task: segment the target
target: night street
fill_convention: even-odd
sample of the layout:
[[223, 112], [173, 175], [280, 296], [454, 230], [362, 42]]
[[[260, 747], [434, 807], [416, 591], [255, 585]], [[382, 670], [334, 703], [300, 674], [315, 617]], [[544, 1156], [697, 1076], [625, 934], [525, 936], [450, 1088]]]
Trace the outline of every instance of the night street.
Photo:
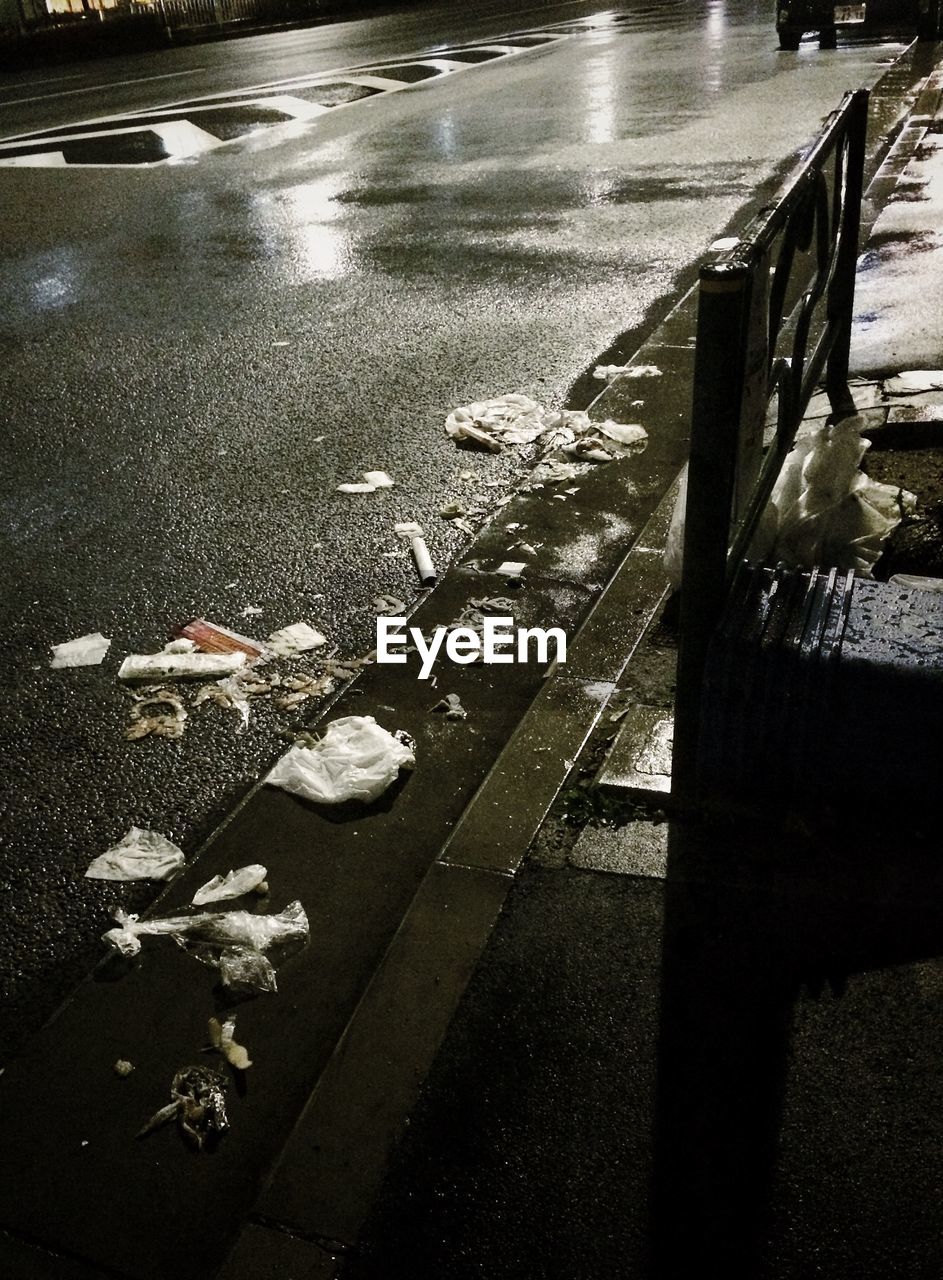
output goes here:
[[[403, 669], [356, 664], [375, 648], [385, 596], [422, 623], [449, 623], [479, 597], [505, 597], [520, 585], [501, 577], [503, 558], [528, 560], [520, 592], [524, 622], [560, 622], [569, 635], [599, 602], [685, 461], [686, 401], [678, 402], [667, 375], [618, 400], [621, 424], [645, 421], [649, 445], [580, 492], [548, 485], [525, 493], [537, 448], [527, 443], [497, 452], [458, 446], [444, 428], [457, 407], [517, 392], [552, 410], [586, 410], [603, 387], [596, 364], [622, 365], [667, 320], [667, 346], [691, 351], [688, 336], [670, 337], [674, 309], [716, 240], [733, 235], [767, 201], [848, 89], [873, 86], [894, 66], [875, 129], [895, 127], [930, 69], [904, 53], [909, 39], [843, 39], [833, 52], [810, 40], [795, 54], [777, 48], [774, 0], [424, 4], [339, 21], [0, 74], [0, 412], [3, 567], [0, 566], [4, 715], [0, 722], [0, 1065], [12, 1090], [49, 1066], [58, 1032], [41, 1029], [105, 954], [115, 912], [146, 913], [166, 885], [85, 878], [86, 868], [133, 826], [160, 833], [183, 849], [189, 865], [161, 909], [178, 911], [212, 874], [237, 860], [267, 865], [272, 905], [302, 900], [312, 928], [308, 957], [279, 975], [279, 994], [239, 1004], [240, 1027], [259, 1062], [259, 1111], [244, 1118], [239, 1157], [188, 1160], [185, 1179], [168, 1156], [167, 1133], [133, 1144], [139, 1120], [168, 1102], [167, 1087], [186, 1050], [171, 1044], [179, 1016], [196, 1061], [209, 1013], [229, 1011], [208, 974], [169, 945], [123, 980], [116, 961], [84, 985], [83, 1005], [67, 1006], [62, 1054], [81, 1071], [101, 1060], [101, 1114], [80, 1100], [68, 1115], [68, 1076], [50, 1113], [59, 1116], [54, 1136], [46, 1128], [42, 1097], [15, 1119], [21, 1138], [41, 1129], [39, 1165], [22, 1174], [13, 1162], [2, 1174], [25, 1181], [21, 1202], [0, 1222], [18, 1240], [54, 1247], [57, 1269], [20, 1263], [22, 1280], [225, 1280], [219, 1269], [251, 1209], [259, 1231], [266, 1222], [337, 1251], [360, 1229], [389, 1149], [332, 1224], [324, 1188], [344, 1181], [343, 1154], [307, 1195], [268, 1180], [299, 1119], [346, 1095], [329, 1071], [353, 1010], [368, 1006], [373, 970], [411, 935], [400, 924], [442, 847], [477, 877], [467, 809], [544, 688], [540, 672], [467, 669], [469, 715], [460, 726], [426, 713], [456, 686], [441, 662], [427, 688]], [[257, 640], [302, 621], [326, 636], [326, 645], [274, 665], [298, 697], [252, 696], [243, 726], [238, 709], [186, 691], [180, 736], [127, 736], [142, 711], [117, 671], [125, 655], [156, 654], [196, 617]], [[340, 714], [370, 714], [416, 738], [417, 771], [361, 823], [255, 786], [335, 693]], [[556, 887], [548, 916], [571, 939], [576, 973], [593, 950], [579, 919], [591, 920], [622, 958], [611, 992], [588, 997], [593, 1020], [608, 1020], [608, 1002], [640, 998], [629, 1074], [641, 1097], [650, 1088], [656, 997], [649, 964], [659, 948], [652, 901], [612, 904], [598, 875], [572, 918]], [[425, 1269], [382, 1257], [386, 1235], [411, 1222], [394, 1190], [372, 1227], [373, 1279], [589, 1280], [643, 1274], [616, 1270], [612, 1258], [645, 1258], [635, 1225], [606, 1244], [581, 1271], [580, 1250], [529, 1269], [525, 1257], [441, 1270], [440, 1241], [431, 1243]], [[587, 734], [570, 729], [568, 699], [608, 698], [619, 676], [578, 666], [544, 750], [570, 767]], [[83, 1200], [80, 1144], [111, 1169], [128, 1204], [97, 1220]], [[51, 647], [98, 631], [112, 643], [102, 665], [53, 669]], [[419, 522], [439, 581], [426, 591], [397, 522]], [[514, 968], [506, 932], [475, 1000], [498, 1002]], [[518, 862], [495, 867], [500, 893], [481, 878], [479, 916], [497, 919]], [[35, 1200], [50, 1167], [58, 1217], [48, 1239]], [[128, 1054], [136, 1067], [120, 1099], [106, 1104], [112, 1063]], [[129, 1258], [130, 1245], [165, 1215], [169, 1231], [152, 1252]], [[479, 953], [460, 942], [452, 1013]], [[542, 935], [525, 899], [507, 917], [533, 940]], [[540, 791], [538, 756], [508, 785], [521, 793]], [[287, 1260], [258, 1275], [334, 1277]], [[337, 487], [387, 472], [393, 487], [343, 493]], [[448, 1020], [428, 1042], [415, 1032], [417, 1062], [431, 1060]], [[650, 620], [667, 587], [660, 580], [636, 609]], [[530, 523], [496, 523], [513, 494]], [[623, 951], [624, 916], [638, 929], [641, 952]], [[277, 1064], [285, 1095], [261, 1087]]]
[[[839, 50], [836, 60], [782, 58], [771, 35], [772, 4], [638, 6], [641, 16], [411, 89], [343, 108], [304, 127], [277, 127], [192, 161], [135, 172], [132, 168], [5, 169], [1, 175], [5, 553], [3, 571], [8, 704], [0, 738], [7, 797], [3, 827], [3, 977], [12, 998], [3, 1041], [44, 1018], [95, 957], [113, 906], [142, 907], [145, 893], [84, 882], [86, 864], [133, 825], [158, 830], [192, 852], [280, 749], [277, 731], [286, 718], [259, 713], [241, 737], [232, 714], [205, 707], [180, 742], [123, 740], [129, 705], [109, 663], [89, 670], [49, 671], [48, 646], [98, 630], [121, 652], [154, 652], [194, 615], [260, 636], [304, 618], [349, 658], [375, 647], [372, 599], [382, 591], [411, 602], [419, 586], [409, 558], [378, 558], [395, 547], [394, 521], [419, 520], [442, 570], [466, 542], [437, 512], [466, 491], [460, 471], [512, 483], [521, 473], [515, 457], [458, 453], [442, 429], [453, 407], [514, 390], [562, 407], [575, 380], [626, 333], [625, 351], [672, 297], [691, 265], [811, 135], [844, 86], [872, 81], [900, 48], [886, 43]], [[115, 80], [208, 67], [185, 79], [194, 98], [314, 70], [320, 74], [520, 29], [516, 11], [486, 5], [460, 29], [441, 9], [207, 45], [106, 65]], [[180, 100], [176, 82], [162, 80], [79, 98], [40, 84], [24, 125], [45, 129]], [[389, 471], [398, 487], [371, 500], [333, 492], [371, 467]], [[0, 107], [3, 137], [25, 131], [20, 107]], [[550, 24], [589, 16], [580, 4], [547, 8]], [[240, 615], [246, 605], [265, 610], [250, 626]]]

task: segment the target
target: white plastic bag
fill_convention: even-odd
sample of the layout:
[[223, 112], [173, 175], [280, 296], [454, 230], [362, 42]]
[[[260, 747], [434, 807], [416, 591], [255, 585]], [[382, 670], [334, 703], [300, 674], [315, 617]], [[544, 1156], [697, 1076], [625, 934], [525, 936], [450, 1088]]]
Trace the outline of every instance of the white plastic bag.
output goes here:
[[165, 880], [170, 878], [185, 865], [185, 856], [181, 849], [159, 833], [132, 827], [119, 842], [92, 861], [85, 874], [86, 878], [120, 881], [131, 881], [143, 879]]
[[324, 736], [312, 746], [296, 745], [279, 761], [265, 781], [309, 800], [322, 803], [339, 803], [354, 799], [366, 802], [376, 800], [395, 780], [401, 768], [411, 769], [415, 762], [412, 744], [382, 728], [372, 716], [349, 716], [332, 721]]
[[870, 443], [860, 435], [860, 418], [850, 418], [831, 426], [823, 426], [797, 442], [786, 458], [769, 500], [775, 515], [775, 532], [770, 556], [800, 567], [826, 566], [855, 571], [869, 576], [885, 541], [904, 515], [914, 511], [917, 499], [907, 491], [871, 480], [858, 466]]

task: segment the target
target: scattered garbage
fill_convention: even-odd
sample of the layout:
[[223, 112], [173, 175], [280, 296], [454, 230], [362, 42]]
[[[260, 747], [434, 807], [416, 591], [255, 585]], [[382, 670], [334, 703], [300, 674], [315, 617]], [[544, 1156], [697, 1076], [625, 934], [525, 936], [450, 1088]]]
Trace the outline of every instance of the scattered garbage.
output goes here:
[[363, 473], [363, 482], [342, 483], [336, 486], [336, 491], [348, 494], [359, 494], [372, 493], [379, 489], [394, 487], [394, 482], [388, 474], [382, 471], [369, 471]]
[[64, 668], [100, 665], [106, 655], [112, 642], [97, 631], [66, 642], [51, 646], [53, 656], [50, 663], [51, 668]]
[[299, 622], [274, 632], [268, 638], [267, 644], [273, 654], [280, 657], [290, 656], [322, 646], [326, 643], [326, 637], [305, 622]]
[[202, 1066], [189, 1066], [175, 1073], [171, 1087], [172, 1102], [159, 1110], [138, 1133], [137, 1137], [143, 1137], [165, 1124], [175, 1120], [183, 1137], [200, 1152], [211, 1146], [229, 1127], [224, 1097], [229, 1083], [222, 1074]]
[[[464, 503], [453, 501], [446, 504], [440, 509], [439, 514], [442, 518], [447, 520], [456, 528], [470, 536], [474, 534], [474, 527], [471, 523], [470, 518], [481, 518], [487, 514], [487, 505], [478, 505], [470, 509]], [[484, 495], [475, 495], [484, 503]]]
[[126, 835], [116, 844], [92, 861], [85, 873], [86, 878], [120, 881], [131, 881], [143, 879], [168, 880], [186, 864], [183, 851], [160, 833], [132, 826]]
[[125, 658], [118, 671], [119, 678], [126, 681], [145, 681], [156, 683], [168, 680], [189, 679], [212, 679], [230, 675], [246, 664], [246, 652], [236, 651], [227, 653], [183, 652], [165, 651], [149, 655], [130, 655]]
[[495, 569], [495, 573], [512, 578], [519, 578], [526, 566], [526, 562], [509, 561], [505, 561]]
[[824, 425], [797, 442], [787, 456], [770, 497], [765, 535], [770, 541], [770, 554], [789, 564], [804, 567], [820, 565], [856, 571], [868, 576], [881, 551], [883, 543], [905, 515], [916, 509], [916, 496], [904, 490], [874, 481], [858, 467], [870, 443], [860, 435], [861, 419], [855, 416], [833, 425]]
[[242, 652], [250, 659], [258, 659], [264, 655], [265, 649], [261, 643], [201, 618], [191, 621], [179, 630], [179, 636], [193, 641], [200, 651], [208, 653], [225, 653]]
[[236, 1070], [243, 1071], [247, 1070], [252, 1064], [245, 1047], [234, 1041], [235, 1018], [234, 1014], [221, 1023], [216, 1017], [210, 1017], [208, 1024], [212, 1047], [220, 1053]]
[[382, 615], [399, 615], [403, 613], [406, 607], [405, 602], [394, 596], [385, 594], [381, 594], [373, 599], [373, 607], [376, 613]]
[[637, 377], [650, 377], [661, 376], [662, 371], [656, 365], [634, 365], [630, 363], [625, 365], [599, 365], [595, 367], [593, 375], [596, 379], [610, 381], [619, 376]]
[[129, 1061], [122, 1059], [118, 1059], [115, 1063], [113, 1069], [114, 1073], [121, 1078], [127, 1078], [134, 1070], [133, 1064]]
[[735, 236], [722, 237], [715, 240], [710, 244], [710, 249], [714, 251], [727, 251], [736, 247], [741, 243], [740, 238]]
[[[193, 701], [194, 706], [201, 705], [205, 702], [211, 701], [225, 708], [233, 708], [240, 716], [242, 721], [240, 732], [248, 728], [250, 713], [247, 686], [240, 678], [240, 674], [235, 674], [208, 685], [202, 686], [195, 695]], [[266, 681], [264, 687], [266, 692], [270, 689], [271, 685]]]
[[943, 371], [937, 370], [914, 370], [902, 372], [884, 381], [884, 394], [902, 394], [907, 395], [938, 390], [943, 390]]
[[471, 441], [495, 452], [500, 451], [505, 444], [526, 444], [535, 441], [546, 429], [543, 406], [527, 396], [513, 393], [457, 408], [448, 415], [445, 425], [446, 432], [454, 439]]
[[552, 458], [542, 460], [535, 468], [531, 477], [531, 484], [554, 484], [573, 479], [583, 474], [585, 469], [580, 467], [577, 463]]
[[201, 906], [208, 903], [232, 899], [254, 891], [262, 896], [269, 890], [266, 882], [267, 868], [260, 864], [251, 864], [236, 870], [231, 870], [224, 876], [217, 875], [197, 890], [192, 899], [192, 905]]
[[424, 536], [422, 527], [418, 523], [412, 522], [401, 522], [394, 524], [394, 532], [399, 536], [405, 538], [422, 537]]
[[596, 430], [606, 437], [624, 445], [633, 445], [639, 443], [647, 438], [647, 433], [642, 426], [635, 424], [622, 424], [607, 420], [601, 423], [596, 424]]
[[278, 914], [260, 915], [239, 911], [159, 918], [143, 921], [119, 908], [113, 915], [119, 926], [104, 933], [103, 939], [127, 957], [134, 957], [141, 952], [141, 937], [148, 935], [168, 935], [204, 963], [219, 970], [223, 984], [232, 988], [242, 988], [273, 992], [277, 990], [274, 966], [264, 952], [291, 944], [302, 944], [307, 941], [309, 932], [308, 920], [300, 902], [294, 901]]
[[139, 740], [150, 735], [174, 739], [182, 737], [188, 714], [181, 699], [174, 691], [164, 688], [150, 690], [144, 695], [135, 695], [135, 704], [131, 711], [131, 722], [124, 735], [129, 740]]
[[[608, 462], [619, 456], [622, 450], [633, 450], [645, 444], [647, 432], [638, 424], [596, 423], [582, 410], [550, 410], [525, 395], [511, 394], [457, 408], [447, 416], [445, 430], [457, 442], [472, 441], [497, 452], [506, 446], [535, 444], [541, 456], [533, 483], [544, 483], [574, 476], [578, 472], [561, 472], [558, 468], [543, 465], [550, 461], [559, 462], [568, 457], [580, 462]], [[635, 376], [653, 376], [661, 372], [654, 366], [627, 366], [623, 371]]]
[[358, 800], [369, 803], [377, 799], [395, 780], [401, 768], [410, 769], [415, 765], [414, 744], [402, 731], [394, 734], [379, 725], [372, 716], [348, 716], [332, 721], [322, 738], [313, 740], [310, 745], [297, 744], [281, 758], [264, 781], [312, 801], [330, 804]]
[[430, 709], [434, 712], [443, 712], [447, 720], [463, 720], [467, 718], [467, 712], [462, 706], [457, 694], [452, 693], [447, 695], [434, 706]]
[[424, 539], [420, 536], [416, 536], [411, 539], [411, 548], [416, 568], [423, 586], [433, 586], [438, 578], [434, 565]]
[[274, 679], [272, 683], [273, 692], [276, 688], [281, 691], [273, 694], [273, 703], [279, 710], [291, 710], [310, 698], [327, 696], [334, 691], [335, 685], [333, 675], [326, 672], [319, 676], [301, 673]]

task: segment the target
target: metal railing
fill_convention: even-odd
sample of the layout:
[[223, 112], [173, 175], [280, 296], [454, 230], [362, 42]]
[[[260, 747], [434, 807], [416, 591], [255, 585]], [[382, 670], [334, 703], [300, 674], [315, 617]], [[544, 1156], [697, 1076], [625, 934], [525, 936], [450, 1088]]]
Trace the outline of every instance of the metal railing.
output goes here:
[[822, 375], [834, 412], [854, 411], [847, 385], [864, 166], [868, 90], [848, 92], [775, 202], [760, 212], [733, 247], [715, 253], [700, 270], [681, 594], [672, 795], [683, 807], [697, 804], [697, 760], [701, 693], [710, 642], [722, 616], [733, 572], [748, 553], [759, 521], [812, 394]]

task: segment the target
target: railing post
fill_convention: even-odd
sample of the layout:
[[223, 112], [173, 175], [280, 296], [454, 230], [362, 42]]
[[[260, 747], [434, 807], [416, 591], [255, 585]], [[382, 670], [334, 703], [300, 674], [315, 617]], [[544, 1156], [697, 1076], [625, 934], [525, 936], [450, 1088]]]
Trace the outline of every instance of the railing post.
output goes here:
[[845, 154], [844, 192], [840, 214], [841, 226], [834, 274], [830, 283], [827, 304], [829, 318], [836, 326], [836, 336], [827, 360], [826, 387], [833, 407], [847, 397], [847, 390], [860, 228], [860, 212], [863, 188], [869, 92], [860, 88], [852, 96], [847, 118], [847, 150]]
[[680, 604], [680, 640], [677, 679], [672, 770], [672, 798], [684, 808], [695, 800], [699, 705], [708, 645], [721, 613], [726, 593], [727, 559], [736, 480], [747, 355], [752, 273], [749, 257], [728, 258], [721, 262], [705, 264], [700, 273], [690, 450], [684, 532], [683, 575]]

